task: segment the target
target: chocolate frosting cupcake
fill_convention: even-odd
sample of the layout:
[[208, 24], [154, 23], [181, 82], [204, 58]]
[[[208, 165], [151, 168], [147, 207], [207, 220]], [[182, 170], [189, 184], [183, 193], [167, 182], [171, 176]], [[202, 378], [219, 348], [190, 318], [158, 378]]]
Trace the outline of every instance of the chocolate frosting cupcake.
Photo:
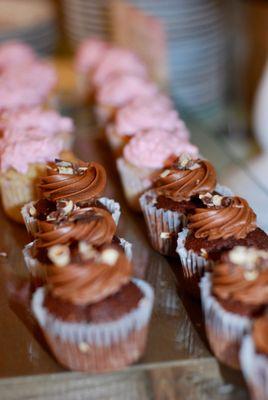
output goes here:
[[41, 178], [39, 186], [41, 197], [54, 201], [63, 200], [71, 200], [76, 203], [82, 202], [98, 198], [102, 193], [106, 185], [106, 173], [104, 168], [99, 164], [95, 162], [87, 163], [80, 161], [73, 163], [61, 160], [55, 160], [55, 162], [48, 165], [47, 171], [47, 175]]
[[212, 289], [212, 293], [226, 310], [245, 316], [252, 317], [261, 314], [268, 303], [268, 251], [259, 250], [255, 248], [238, 246], [222, 257], [222, 260], [213, 267], [211, 275]]
[[202, 206], [195, 209], [189, 217], [188, 228], [191, 230], [186, 239], [185, 244], [186, 249], [191, 250], [199, 254], [202, 252], [207, 255], [211, 260], [218, 260], [222, 252], [230, 249], [237, 245], [250, 246], [254, 246], [261, 249], [268, 249], [268, 237], [266, 233], [256, 226], [256, 216], [254, 212], [250, 207], [245, 199], [237, 196], [230, 197], [208, 194], [198, 196], [202, 201]]
[[54, 258], [54, 265], [49, 269], [47, 279], [48, 285], [48, 289], [44, 304], [47, 309], [54, 315], [63, 320], [71, 322], [75, 321], [100, 322], [106, 322], [120, 317], [135, 308], [142, 297], [142, 293], [135, 284], [131, 282], [132, 266], [126, 257], [123, 252], [112, 246], [106, 246], [100, 251], [89, 249], [88, 254], [84, 253], [84, 259], [77, 263], [70, 263], [71, 259], [66, 258], [63, 267], [62, 262], [62, 253]]

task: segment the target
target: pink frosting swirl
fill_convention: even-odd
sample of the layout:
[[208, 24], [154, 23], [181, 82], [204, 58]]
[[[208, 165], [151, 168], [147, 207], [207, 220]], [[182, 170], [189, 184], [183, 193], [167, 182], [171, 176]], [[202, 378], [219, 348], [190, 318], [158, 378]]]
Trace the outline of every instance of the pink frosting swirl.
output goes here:
[[29, 164], [36, 163], [46, 164], [47, 162], [59, 157], [60, 153], [63, 149], [64, 143], [56, 137], [47, 137], [45, 138], [35, 138], [24, 140], [12, 142], [7, 141], [3, 141], [0, 150], [0, 159], [1, 171], [4, 172], [10, 168], [14, 168], [16, 170], [21, 173], [26, 173], [28, 169]]
[[143, 78], [147, 76], [147, 71], [145, 66], [139, 58], [135, 54], [128, 50], [121, 48], [113, 47], [105, 52], [104, 56], [101, 61], [97, 67], [93, 76], [93, 81], [94, 85], [98, 86], [103, 84], [109, 78], [114, 75], [125, 75], [125, 74], [138, 76]]
[[21, 66], [15, 69], [11, 69], [6, 71], [0, 75], [0, 110], [10, 110], [20, 108], [26, 108], [42, 104], [47, 101], [48, 97], [55, 86], [57, 82], [57, 76], [55, 70], [50, 64], [43, 62], [36, 62], [26, 66]]
[[177, 130], [181, 133], [181, 137], [185, 139], [189, 139], [189, 134], [184, 124], [179, 119], [178, 113], [174, 110], [163, 107], [157, 103], [157, 98], [154, 100], [146, 101], [145, 104], [139, 103], [131, 103], [120, 109], [116, 114], [114, 123], [116, 133], [121, 136], [132, 136], [138, 132], [156, 128], [162, 130], [173, 131]]
[[156, 95], [158, 91], [157, 86], [151, 82], [143, 79], [139, 77], [131, 75], [119, 75], [121, 76], [116, 76], [106, 81], [104, 85], [99, 88], [96, 95], [97, 103], [118, 108], [130, 102], [138, 97], [151, 97]]
[[40, 138], [48, 136], [54, 136], [57, 134], [65, 132], [68, 133], [72, 133], [74, 126], [72, 119], [67, 117], [62, 117], [58, 112], [51, 110], [43, 110], [39, 108], [33, 108], [33, 109], [13, 111], [7, 115], [6, 119], [1, 125], [3, 132], [3, 139], [10, 141], [25, 140], [25, 138]]
[[24, 43], [17, 41], [9, 41], [11, 42], [6, 42], [0, 46], [0, 72], [16, 67], [20, 67], [23, 65], [27, 65], [35, 61], [36, 57], [34, 52], [31, 47]]
[[125, 160], [135, 166], [139, 167], [159, 169], [164, 167], [165, 164], [168, 159], [173, 156], [178, 156], [184, 153], [191, 154], [193, 157], [198, 155], [198, 151], [197, 147], [181, 139], [181, 135], [177, 131], [173, 133], [166, 131], [157, 129], [153, 129], [146, 132], [141, 132], [133, 137], [124, 148], [123, 153]]
[[75, 59], [75, 68], [78, 72], [86, 74], [87, 73], [94, 70], [99, 64], [101, 60], [109, 49], [109, 44], [97, 38], [86, 38], [80, 45], [76, 54]]

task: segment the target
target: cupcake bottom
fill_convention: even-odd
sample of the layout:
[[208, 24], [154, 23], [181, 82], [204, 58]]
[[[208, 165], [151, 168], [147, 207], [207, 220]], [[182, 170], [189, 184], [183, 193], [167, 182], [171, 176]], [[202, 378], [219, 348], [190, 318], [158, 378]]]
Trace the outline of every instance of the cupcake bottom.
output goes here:
[[179, 212], [170, 210], [165, 210], [162, 208], [157, 208], [155, 204], [157, 196], [153, 190], [151, 190], [143, 194], [140, 198], [140, 204], [146, 223], [152, 247], [161, 254], [169, 256], [175, 256], [176, 254], [177, 237], [178, 233], [186, 224], [186, 216]]
[[143, 297], [139, 302], [135, 309], [127, 313], [118, 319], [110, 322], [96, 323], [71, 323], [65, 322], [55, 317], [47, 311], [43, 304], [45, 296], [45, 292], [44, 288], [39, 288], [33, 296], [32, 307], [35, 316], [55, 357], [61, 364], [70, 369], [80, 371], [101, 372], [117, 370], [122, 368], [138, 360], [142, 355], [144, 351], [148, 332], [148, 326], [151, 314], [153, 303], [153, 291], [149, 284], [141, 280], [133, 279], [133, 283], [142, 291]]
[[244, 334], [250, 330], [251, 324], [251, 319], [226, 311], [211, 293], [211, 283], [210, 274], [207, 273], [202, 279], [200, 284], [202, 308], [204, 313], [206, 329], [208, 340], [212, 350], [215, 355], [220, 361], [228, 366], [236, 369], [240, 369], [239, 354], [241, 344]]
[[264, 355], [256, 353], [255, 346], [251, 337], [248, 334], [243, 340], [240, 353], [240, 362], [242, 371], [250, 392], [252, 400], [268, 400], [268, 357]]
[[141, 211], [139, 200], [140, 196], [148, 189], [151, 187], [152, 181], [152, 174], [156, 172], [155, 170], [146, 168], [138, 168], [125, 161], [122, 157], [117, 160], [117, 167], [121, 180], [125, 196], [129, 206], [135, 211]]

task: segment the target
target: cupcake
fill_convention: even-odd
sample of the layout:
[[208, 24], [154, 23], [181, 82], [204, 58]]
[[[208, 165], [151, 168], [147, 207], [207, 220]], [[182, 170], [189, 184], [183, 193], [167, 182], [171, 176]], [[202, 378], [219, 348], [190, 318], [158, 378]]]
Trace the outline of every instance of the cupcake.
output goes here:
[[149, 322], [153, 304], [153, 291], [149, 284], [141, 280], [131, 279], [132, 268], [124, 253], [112, 246], [107, 246], [99, 251], [85, 253], [82, 260], [71, 263], [66, 249], [62, 248], [60, 252], [52, 248], [54, 255], [54, 264], [49, 272], [47, 287], [39, 288], [34, 294], [32, 302], [32, 309], [53, 354], [60, 364], [69, 369], [90, 372], [103, 372], [121, 369], [138, 360], [144, 353], [146, 342]]
[[171, 256], [176, 255], [177, 235], [186, 224], [188, 214], [195, 208], [199, 206], [201, 202], [198, 196], [205, 193], [214, 191], [216, 187], [216, 171], [209, 161], [202, 159], [193, 159], [185, 153], [175, 160], [171, 166], [160, 173], [154, 180], [152, 189], [143, 194], [140, 199], [140, 203], [146, 222], [151, 243], [155, 250], [162, 254]]
[[141, 132], [134, 136], [123, 149], [123, 156], [117, 160], [117, 168], [120, 175], [126, 199], [127, 199], [129, 206], [135, 210], [140, 210], [139, 198], [144, 191], [151, 187], [155, 177], [164, 167], [171, 160], [186, 152], [192, 155], [197, 155], [198, 151], [196, 147], [183, 139], [185, 130], [184, 124], [181, 131], [172, 132], [156, 129], [149, 130], [145, 132]]
[[102, 126], [111, 121], [118, 109], [124, 106], [132, 101], [136, 98], [147, 98], [152, 97], [158, 94], [157, 86], [151, 82], [138, 76], [132, 75], [115, 75], [105, 81], [106, 83], [96, 89], [96, 116], [98, 121]]
[[1, 192], [2, 202], [6, 214], [12, 219], [18, 222], [22, 222], [21, 209], [23, 205], [37, 198], [36, 183], [41, 176], [45, 174], [47, 162], [63, 155], [63, 142], [56, 137], [33, 138], [28, 137], [23, 140], [15, 141], [17, 142], [2, 139], [0, 149]]
[[242, 371], [250, 392], [252, 400], [266, 400], [268, 397], [268, 388], [267, 384], [268, 376], [268, 318], [267, 313], [254, 321], [251, 334], [248, 334], [243, 340], [240, 355], [240, 362]]
[[20, 65], [16, 68], [5, 70], [0, 76], [0, 112], [1, 114], [7, 111], [11, 111], [30, 108], [36, 106], [51, 107], [55, 106], [55, 89], [57, 82], [57, 77], [55, 69], [49, 64], [45, 62], [36, 62], [29, 65]]
[[48, 164], [46, 173], [41, 179], [38, 186], [40, 200], [36, 202], [31, 202], [23, 207], [22, 212], [23, 219], [29, 233], [33, 236], [38, 229], [37, 222], [40, 220], [46, 220], [48, 215], [52, 213], [60, 210], [67, 204], [72, 204], [71, 209], [74, 205], [78, 209], [91, 206], [105, 208], [111, 213], [117, 225], [118, 224], [120, 213], [120, 205], [113, 200], [101, 196], [105, 188], [107, 179], [105, 169], [99, 164], [95, 162], [87, 163], [82, 161], [70, 162], [58, 159], [54, 162]]
[[27, 66], [32, 63], [36, 61], [36, 56], [32, 48], [26, 44], [22, 42], [18, 41], [8, 41], [0, 45], [0, 74], [5, 71], [23, 65]]
[[189, 139], [189, 133], [184, 124], [179, 118], [178, 114], [175, 110], [171, 108], [171, 102], [163, 95], [158, 94], [153, 98], [146, 98], [142, 101], [138, 99], [138, 101], [134, 101], [117, 111], [114, 119], [106, 128], [106, 136], [113, 153], [117, 156], [121, 156], [123, 148], [133, 136], [142, 131], [146, 131], [152, 129], [158, 129], [173, 132], [177, 130], [181, 133], [182, 139], [187, 140]]
[[122, 239], [115, 236], [116, 230], [116, 225], [110, 213], [106, 210], [102, 208], [94, 207], [77, 208], [68, 202], [61, 210], [50, 212], [45, 220], [37, 220], [38, 229], [34, 236], [35, 240], [26, 246], [24, 250], [24, 254], [25, 262], [35, 285], [46, 282], [47, 272], [52, 264], [53, 259], [50, 258], [50, 248], [56, 246], [67, 245], [72, 260], [75, 260], [78, 254], [83, 251], [83, 246], [90, 246], [95, 248], [99, 248], [106, 244], [113, 244], [118, 246], [123, 249], [128, 257], [131, 258], [131, 244]]
[[96, 68], [100, 63], [103, 58], [110, 47], [107, 43], [97, 38], [88, 38], [83, 40], [78, 49], [75, 56], [75, 66], [77, 85], [77, 89], [79, 97], [82, 101], [91, 102], [94, 90], [92, 82], [93, 75]]
[[249, 332], [253, 319], [261, 315], [267, 305], [268, 297], [267, 283], [268, 281], [268, 251], [258, 249], [251, 247], [236, 246], [222, 257], [222, 259], [213, 266], [211, 273], [208, 273], [203, 277], [200, 285], [201, 289], [201, 297], [208, 339], [213, 352], [220, 361], [229, 366], [235, 368], [239, 368], [239, 351], [242, 338], [245, 333]]
[[179, 255], [185, 280], [185, 286], [188, 291], [194, 295], [198, 295], [199, 291], [198, 285], [206, 267], [208, 267], [218, 260], [223, 252], [231, 249], [235, 246], [244, 246], [248, 247], [252, 246], [264, 250], [268, 249], [268, 237], [264, 231], [257, 227], [256, 222], [256, 215], [250, 207], [245, 199], [237, 196], [223, 196], [216, 194], [206, 193], [208, 194], [199, 195], [202, 205], [198, 207], [194, 208], [193, 212], [188, 216], [188, 226], [178, 234], [177, 251]]
[[[63, 117], [55, 111], [51, 110], [43, 110], [38, 107], [30, 109], [16, 111], [7, 113], [5, 120], [2, 119], [1, 128], [4, 141], [9, 141], [16, 142], [20, 140], [25, 140], [28, 138], [36, 138], [57, 137], [62, 143], [62, 148], [67, 150], [71, 149], [74, 138], [73, 136], [74, 126], [72, 119], [67, 117]], [[1, 144], [1, 138], [0, 140], [0, 146]]]

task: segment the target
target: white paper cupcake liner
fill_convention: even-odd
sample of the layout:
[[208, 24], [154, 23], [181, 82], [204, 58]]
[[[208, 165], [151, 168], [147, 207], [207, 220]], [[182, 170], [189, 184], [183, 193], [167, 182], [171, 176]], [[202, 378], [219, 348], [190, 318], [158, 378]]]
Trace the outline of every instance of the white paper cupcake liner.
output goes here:
[[117, 370], [122, 368], [138, 360], [144, 351], [146, 343], [149, 323], [152, 311], [154, 297], [153, 290], [149, 284], [141, 280], [133, 279], [132, 281], [138, 286], [143, 293], [143, 297], [139, 302], [136, 308], [117, 319], [113, 321], [100, 323], [88, 323], [84, 322], [76, 323], [69, 323], [53, 316], [43, 305], [45, 294], [45, 288], [39, 288], [34, 294], [32, 302], [32, 310], [42, 330], [50, 348], [57, 360], [63, 365], [70, 369], [91, 372], [101, 372]]
[[152, 310], [154, 297], [153, 290], [147, 282], [137, 279], [133, 279], [134, 284], [138, 286], [143, 293], [144, 296], [139, 303], [136, 309], [132, 310], [121, 318], [115, 321], [95, 324], [79, 323], [71, 323], [62, 321], [56, 318], [52, 315], [43, 307], [43, 303], [45, 294], [45, 288], [40, 288], [33, 294], [32, 306], [33, 312], [41, 327], [49, 331], [50, 334], [58, 336], [64, 341], [69, 341], [78, 344], [82, 342], [85, 342], [91, 345], [102, 346], [108, 346], [119, 341], [124, 338], [127, 337], [132, 330], [141, 330], [149, 321]]
[[[30, 215], [30, 209], [34, 206], [35, 202], [29, 202], [22, 207], [21, 212], [22, 217], [27, 230], [30, 235], [33, 236], [37, 233], [38, 226], [36, 218]], [[106, 198], [107, 197], [103, 197], [99, 199], [100, 203], [107, 208], [107, 209], [111, 214], [117, 226], [121, 215], [120, 204], [112, 199]]]
[[179, 212], [170, 210], [158, 209], [155, 205], [156, 200], [156, 196], [155, 191], [151, 190], [144, 193], [139, 199], [141, 208], [143, 212], [146, 223], [148, 230], [150, 240], [153, 248], [159, 252], [164, 255], [174, 255], [176, 248], [176, 237], [181, 228], [186, 225], [186, 219], [185, 215]]
[[[46, 281], [47, 276], [46, 271], [46, 266], [39, 262], [38, 259], [34, 258], [31, 253], [35, 242], [34, 241], [27, 244], [22, 251], [25, 263], [26, 266], [32, 278], [38, 281], [38, 283], [45, 283]], [[124, 239], [125, 238], [119, 238], [119, 241], [120, 245], [125, 253], [126, 257], [131, 261], [132, 257], [132, 244]]]
[[224, 363], [232, 367], [237, 368], [239, 367], [239, 351], [242, 339], [245, 334], [248, 333], [251, 327], [251, 320], [247, 317], [242, 316], [225, 310], [211, 293], [211, 277], [209, 273], [206, 273], [202, 279], [200, 284], [202, 308], [204, 313], [207, 334], [210, 345], [217, 358], [218, 358]]
[[133, 166], [126, 162], [122, 157], [117, 160], [117, 167], [121, 180], [125, 196], [129, 206], [136, 211], [140, 211], [140, 207], [139, 200], [140, 196], [144, 193], [145, 190], [149, 189], [152, 183], [151, 177], [150, 177], [153, 171], [151, 170], [139, 168]]
[[252, 400], [268, 400], [268, 357], [264, 355], [256, 353], [255, 346], [253, 341], [250, 335], [246, 335], [243, 340], [240, 352], [240, 363], [243, 375], [250, 390], [252, 396]]
[[200, 279], [203, 275], [206, 268], [210, 266], [212, 262], [200, 255], [196, 253], [191, 249], [189, 250], [185, 248], [185, 242], [190, 229], [184, 227], [183, 230], [178, 234], [176, 251], [179, 255], [182, 267], [183, 273], [185, 279], [190, 279], [194, 276]]
[[117, 202], [115, 200], [104, 197], [103, 197], [98, 200], [107, 208], [107, 209], [112, 215], [113, 218], [116, 224], [117, 225], [118, 225], [121, 213], [120, 204]]

